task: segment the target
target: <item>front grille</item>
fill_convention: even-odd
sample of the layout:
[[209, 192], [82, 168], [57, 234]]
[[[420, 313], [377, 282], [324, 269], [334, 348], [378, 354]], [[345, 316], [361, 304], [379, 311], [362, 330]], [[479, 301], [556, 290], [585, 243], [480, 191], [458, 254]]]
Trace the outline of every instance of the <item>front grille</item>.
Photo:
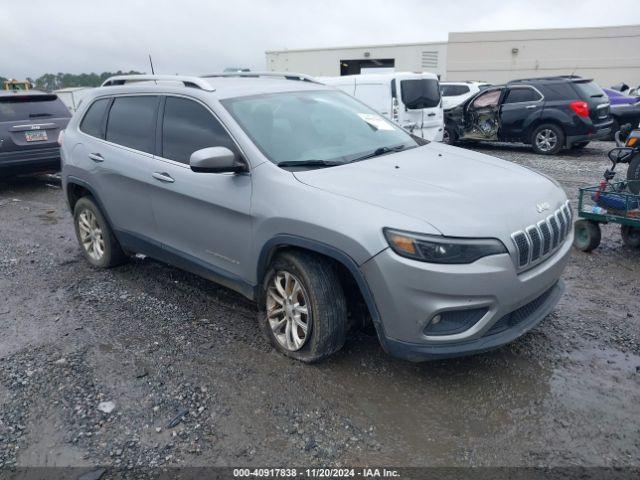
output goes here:
[[556, 250], [564, 241], [571, 230], [572, 226], [572, 212], [568, 200], [563, 206], [538, 224], [529, 226], [520, 231], [513, 233], [511, 237], [516, 248], [518, 265], [518, 269], [522, 270], [542, 261]]

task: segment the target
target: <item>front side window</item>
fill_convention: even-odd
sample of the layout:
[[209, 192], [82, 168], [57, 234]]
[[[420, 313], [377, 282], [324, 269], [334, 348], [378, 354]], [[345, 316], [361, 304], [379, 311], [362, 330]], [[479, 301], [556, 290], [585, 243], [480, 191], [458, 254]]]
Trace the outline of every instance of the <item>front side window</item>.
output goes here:
[[488, 107], [497, 106], [501, 95], [501, 90], [493, 90], [482, 94], [476, 98], [473, 102], [473, 108], [481, 108]]
[[106, 140], [117, 144], [148, 153], [154, 153], [156, 114], [159, 100], [157, 96], [127, 96], [115, 98], [108, 116], [106, 135]]
[[401, 97], [404, 104], [408, 109], [414, 109], [433, 108], [439, 105], [441, 99], [439, 85], [438, 81], [434, 79], [411, 79], [400, 81], [401, 91]]
[[80, 130], [85, 133], [92, 136], [104, 139], [104, 120], [107, 108], [109, 104], [110, 99], [99, 99], [92, 104], [87, 111], [80, 125]]
[[331, 90], [316, 91], [299, 91], [240, 97], [223, 100], [223, 104], [240, 126], [269, 160], [277, 164], [284, 162], [316, 163], [324, 161], [329, 162], [346, 163], [380, 150], [410, 148], [418, 145], [410, 135], [368, 107], [343, 92]]
[[218, 120], [202, 105], [189, 99], [173, 97], [168, 97], [166, 101], [162, 126], [162, 157], [188, 164], [192, 153], [203, 148], [220, 146], [228, 148], [238, 154], [237, 149], [234, 143]]
[[509, 104], [509, 103], [532, 102], [541, 100], [541, 95], [536, 91], [531, 88], [514, 88], [509, 90], [505, 99], [504, 103]]

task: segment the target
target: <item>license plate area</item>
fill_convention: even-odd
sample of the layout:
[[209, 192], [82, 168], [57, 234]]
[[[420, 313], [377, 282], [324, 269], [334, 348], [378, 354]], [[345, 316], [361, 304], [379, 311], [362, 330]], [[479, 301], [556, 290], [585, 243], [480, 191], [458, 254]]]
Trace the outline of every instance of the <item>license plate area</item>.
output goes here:
[[48, 141], [48, 136], [46, 131], [44, 130], [31, 130], [33, 131], [29, 131], [25, 132], [25, 140], [28, 142]]

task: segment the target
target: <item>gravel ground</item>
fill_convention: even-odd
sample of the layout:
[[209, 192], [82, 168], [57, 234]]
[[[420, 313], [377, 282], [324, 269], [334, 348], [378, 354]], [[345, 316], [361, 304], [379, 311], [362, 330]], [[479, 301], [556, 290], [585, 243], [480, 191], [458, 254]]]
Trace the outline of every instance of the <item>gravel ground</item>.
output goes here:
[[[366, 465], [441, 466], [573, 466], [640, 466], [640, 252], [622, 246], [617, 226], [604, 227], [602, 246], [591, 254], [575, 252], [564, 276], [569, 289], [554, 312], [531, 333], [498, 351], [468, 358], [414, 365], [390, 358], [382, 352], [375, 337], [358, 332], [341, 352], [320, 365], [306, 366], [272, 352], [258, 332], [254, 306], [234, 292], [148, 259], [137, 258], [125, 266], [104, 272], [92, 268], [82, 259], [58, 180], [48, 175], [0, 182], [0, 466], [209, 466]], [[478, 145], [474, 149], [537, 169], [559, 180], [574, 201], [579, 186], [597, 183], [607, 164], [606, 151], [612, 144], [594, 143], [584, 150], [555, 157], [538, 157], [523, 147]]]

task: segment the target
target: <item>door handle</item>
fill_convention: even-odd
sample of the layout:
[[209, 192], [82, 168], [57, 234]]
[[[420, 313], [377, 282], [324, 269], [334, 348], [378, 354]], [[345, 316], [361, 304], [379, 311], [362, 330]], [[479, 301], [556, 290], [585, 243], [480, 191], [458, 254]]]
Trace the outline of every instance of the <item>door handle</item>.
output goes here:
[[87, 156], [89, 156], [89, 158], [95, 162], [103, 162], [104, 160], [103, 156], [99, 153], [91, 153]]
[[162, 172], [155, 172], [152, 174], [153, 178], [154, 178], [160, 181], [168, 183], [172, 183], [175, 181], [168, 173]]
[[530, 105], [525, 107], [527, 109], [533, 109], [537, 108], [537, 105]]

